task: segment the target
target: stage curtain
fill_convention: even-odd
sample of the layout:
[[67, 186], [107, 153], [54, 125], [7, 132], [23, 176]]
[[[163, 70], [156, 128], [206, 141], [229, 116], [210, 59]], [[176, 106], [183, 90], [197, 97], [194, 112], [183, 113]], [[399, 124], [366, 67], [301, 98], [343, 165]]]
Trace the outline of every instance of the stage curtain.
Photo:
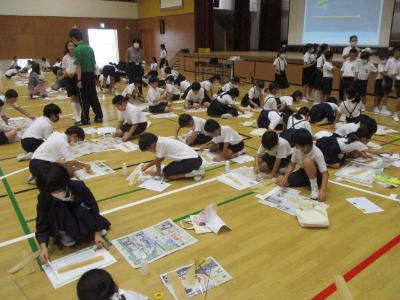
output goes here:
[[234, 51], [248, 51], [250, 48], [251, 24], [250, 19], [251, 17], [249, 7], [249, 0], [235, 0], [234, 24]]
[[[195, 46], [196, 50], [199, 48], [208, 48], [213, 49], [213, 0], [195, 0], [194, 5], [195, 3]], [[183, 23], [182, 26], [186, 26]]]
[[277, 51], [281, 46], [281, 20], [282, 12], [281, 14], [282, 0], [261, 0], [261, 7], [259, 29], [259, 50], [270, 51]]

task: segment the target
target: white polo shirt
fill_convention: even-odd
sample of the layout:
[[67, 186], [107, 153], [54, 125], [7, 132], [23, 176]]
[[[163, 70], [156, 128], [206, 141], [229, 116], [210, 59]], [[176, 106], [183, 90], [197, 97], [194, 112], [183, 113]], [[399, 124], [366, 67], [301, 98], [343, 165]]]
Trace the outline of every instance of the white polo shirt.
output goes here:
[[378, 79], [383, 79], [383, 73], [385, 72], [385, 68], [386, 62], [381, 62], [378, 64], [377, 71], [377, 75], [375, 79], [377, 80]]
[[397, 67], [400, 61], [400, 59], [396, 59], [395, 57], [392, 57], [388, 59], [385, 66], [385, 73], [386, 71], [388, 75], [396, 75], [397, 73]]
[[51, 121], [48, 117], [44, 116], [43, 116], [36, 118], [33, 122], [25, 131], [22, 136], [22, 139], [27, 138], [33, 138], [41, 140], [45, 140], [46, 139], [50, 136], [53, 131]]
[[197, 152], [193, 150], [190, 146], [186, 145], [186, 144], [174, 139], [165, 137], [159, 137], [156, 144], [156, 154], [157, 158], [164, 158], [169, 159], [173, 161], [181, 161], [185, 159], [197, 158], [198, 156]]
[[206, 136], [211, 136], [204, 130], [204, 126], [206, 122], [206, 120], [205, 119], [194, 116], [191, 118], [193, 118], [194, 124], [192, 128], [192, 131], [195, 132], [202, 134]]
[[135, 84], [134, 83], [130, 83], [132, 84], [127, 85], [123, 91], [122, 94], [123, 97], [126, 97], [128, 95], [132, 95], [133, 91], [134, 93], [135, 88]]
[[224, 92], [227, 92], [233, 88], [234, 87], [232, 83], [230, 82], [228, 82], [224, 84], [222, 88], [223, 93]]
[[233, 99], [230, 95], [226, 94], [225, 95], [219, 96], [217, 97], [217, 101], [225, 105], [231, 106], [235, 103]]
[[305, 129], [309, 131], [312, 135], [312, 131], [310, 123], [306, 119], [302, 118], [300, 120], [295, 118], [294, 118], [293, 114], [292, 116], [289, 116], [287, 126], [288, 130], [289, 128], [300, 129]]
[[287, 62], [285, 58], [276, 57], [273, 63], [273, 64], [278, 71], [285, 71], [287, 64]]
[[212, 89], [213, 85], [209, 80], [207, 80], [200, 83], [201, 86], [204, 90], [209, 92]]
[[172, 84], [167, 83], [166, 86], [166, 88], [167, 92], [175, 95], [180, 95], [180, 92], [176, 86]]
[[351, 143], [347, 144], [347, 138], [343, 138], [345, 137], [341, 138], [337, 138], [337, 141], [340, 148], [341, 152], [346, 153], [352, 152], [357, 150], [358, 151], [364, 151], [368, 149], [368, 148], [366, 145], [359, 141], [355, 141]]
[[274, 95], [270, 94], [269, 94], [265, 97], [263, 109], [266, 110], [276, 110], [278, 109], [276, 100]]
[[6, 106], [11, 107], [15, 109], [19, 107], [20, 106], [16, 103], [8, 104], [6, 101], [5, 96], [1, 95], [0, 96], [0, 101], [1, 101], [5, 104], [0, 107], [0, 114], [1, 116], [5, 116], [6, 110]]
[[260, 98], [260, 96], [264, 94], [264, 91], [256, 88], [256, 86], [254, 86], [250, 88], [248, 94], [249, 99]]
[[5, 71], [4, 75], [5, 73], [5, 76], [11, 77], [16, 75], [18, 73], [17, 69], [16, 69], [12, 68], [14, 69], [9, 69], [6, 71]]
[[228, 143], [231, 145], [236, 145], [243, 141], [243, 139], [235, 130], [228, 126], [221, 126], [221, 135], [217, 136], [212, 139], [212, 142], [216, 144], [223, 143]]
[[188, 88], [189, 88], [191, 84], [188, 80], [185, 80], [181, 82], [180, 85], [181, 92], [185, 92], [187, 89]]
[[349, 60], [345, 60], [347, 61], [344, 61], [342, 66], [341, 69], [341, 70], [343, 77], [355, 77], [356, 70], [357, 60], [352, 60], [354, 61]]
[[270, 122], [268, 128], [274, 130], [279, 124], [283, 124], [283, 119], [281, 115], [281, 114], [276, 111], [270, 111], [268, 114], [268, 118]]
[[368, 80], [369, 75], [372, 73], [376, 73], [377, 71], [377, 69], [373, 63], [369, 61], [366, 63], [365, 64], [360, 61], [356, 64], [357, 79], [362, 80]]
[[58, 132], [53, 132], [48, 138], [48, 139], [37, 148], [32, 157], [32, 159], [36, 159], [53, 162], [56, 162], [62, 159], [64, 159], [66, 162], [74, 159], [70, 146], [68, 142], [68, 138], [66, 134]]
[[279, 137], [278, 142], [278, 144], [270, 150], [265, 149], [262, 144], [260, 146], [257, 151], [257, 156], [263, 156], [266, 152], [269, 156], [273, 156], [278, 159], [282, 159], [287, 157], [291, 154], [292, 150], [290, 145], [288, 141], [286, 139]]
[[362, 107], [362, 105], [361, 101], [357, 103], [349, 100], [346, 100], [342, 102], [341, 103], [338, 110], [341, 114], [345, 114], [346, 117], [352, 117], [354, 118], [360, 116]]
[[200, 88], [200, 89], [196, 95], [193, 90], [190, 90], [187, 95], [186, 98], [187, 101], [198, 103], [204, 100], [204, 95], [205, 93], [204, 88]]
[[162, 91], [163, 93], [163, 89], [159, 88], [158, 87], [154, 88], [150, 86], [149, 87], [147, 95], [147, 99], [149, 106], [156, 106], [160, 102], [156, 100], [160, 98]]
[[335, 133], [340, 136], [343, 137], [345, 137], [351, 133], [355, 133], [360, 127], [360, 123], [346, 123], [335, 130]]
[[121, 121], [125, 124], [137, 124], [147, 122], [147, 119], [144, 113], [136, 106], [130, 103], [127, 103], [126, 110], [124, 111], [120, 111], [119, 121]]
[[293, 148], [292, 153], [292, 157], [291, 162], [295, 163], [299, 165], [303, 168], [303, 162], [305, 157], [307, 157], [311, 159], [315, 162], [320, 173], [327, 171], [327, 169], [323, 154], [319, 148], [317, 146], [313, 145], [311, 150], [309, 153], [305, 154], [300, 150], [296, 148]]
[[334, 67], [332, 63], [332, 62], [325, 61], [323, 65], [323, 77], [328, 78], [333, 78], [333, 71]]

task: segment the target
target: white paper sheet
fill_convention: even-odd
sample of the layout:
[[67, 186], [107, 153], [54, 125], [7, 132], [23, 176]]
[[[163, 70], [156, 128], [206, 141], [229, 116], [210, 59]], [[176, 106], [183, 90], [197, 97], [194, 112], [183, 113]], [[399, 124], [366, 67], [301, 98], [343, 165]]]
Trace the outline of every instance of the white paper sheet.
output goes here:
[[257, 121], [255, 120], [251, 120], [253, 121], [248, 121], [240, 123], [242, 126], [247, 127], [253, 127], [257, 128]]
[[217, 213], [217, 209], [216, 205], [209, 205], [204, 211], [200, 213], [204, 216], [206, 222], [206, 226], [216, 234], [218, 234], [221, 230], [222, 229], [226, 229], [231, 230], [231, 228], [219, 217]]
[[367, 146], [373, 149], [380, 149], [383, 147], [378, 144], [370, 141], [370, 142], [367, 143]]
[[370, 168], [366, 166], [362, 166], [350, 163], [335, 173], [336, 176], [367, 184], [372, 184], [375, 180], [375, 173], [377, 169]]
[[215, 153], [209, 151], [209, 150], [205, 150], [199, 153], [203, 161], [202, 163], [202, 167], [208, 167], [212, 166], [221, 165], [225, 164], [225, 161], [213, 161], [215, 160], [213, 159], [217, 157]]
[[168, 188], [168, 187], [172, 185], [169, 183], [163, 182], [160, 180], [152, 179], [148, 179], [140, 185], [138, 186], [141, 188], [143, 188], [159, 192], [161, 192]]
[[314, 134], [314, 137], [317, 139], [321, 139], [323, 137], [328, 137], [332, 135], [332, 133], [328, 131], [322, 130], [323, 131], [319, 131]]
[[238, 117], [240, 118], [249, 119], [253, 117], [254, 115], [254, 114], [250, 112], [247, 112], [243, 114], [239, 114]]
[[[92, 246], [55, 260], [51, 262], [50, 266], [43, 265], [43, 269], [48, 277], [50, 281], [55, 289], [63, 286], [74, 281], [79, 279], [83, 273], [89, 270], [96, 268], [103, 268], [112, 264], [116, 262], [116, 259], [104, 248], [100, 249], [96, 249], [96, 247]], [[76, 269], [67, 272], [59, 273], [57, 270], [62, 267], [81, 262], [91, 258], [97, 257], [98, 256], [103, 256], [104, 260]]]
[[249, 155], [239, 155], [239, 156], [232, 159], [230, 160], [233, 161], [239, 164], [243, 164], [245, 163], [254, 161], [254, 157]]
[[383, 209], [372, 202], [368, 199], [364, 197], [355, 197], [353, 198], [347, 198], [346, 200], [364, 213], [366, 214], [373, 213], [377, 213], [382, 212], [385, 210]]
[[82, 169], [75, 171], [74, 174], [79, 180], [87, 180], [92, 178], [110, 174], [114, 173], [115, 171], [104, 163], [105, 162], [99, 161], [91, 161], [93, 162], [89, 162], [89, 163], [91, 167], [91, 171], [89, 174], [86, 170]]
[[250, 135], [257, 136], [261, 136], [268, 130], [264, 128], [258, 128], [253, 130], [250, 133]]
[[101, 127], [97, 128], [97, 133], [100, 135], [115, 135], [116, 129], [117, 128], [111, 127]]
[[139, 146], [138, 145], [128, 141], [129, 142], [124, 142], [114, 145], [114, 148], [122, 151], [128, 153], [126, 152], [130, 152], [134, 151], [139, 150]]
[[253, 168], [247, 167], [239, 167], [241, 168], [235, 169], [227, 173], [218, 177], [217, 180], [234, 188], [238, 190], [244, 190], [242, 189], [248, 188], [259, 183], [259, 180], [258, 182], [256, 176], [254, 173]]
[[196, 113], [207, 112], [207, 108], [199, 108], [197, 109], [186, 109], [185, 112], [188, 113]]

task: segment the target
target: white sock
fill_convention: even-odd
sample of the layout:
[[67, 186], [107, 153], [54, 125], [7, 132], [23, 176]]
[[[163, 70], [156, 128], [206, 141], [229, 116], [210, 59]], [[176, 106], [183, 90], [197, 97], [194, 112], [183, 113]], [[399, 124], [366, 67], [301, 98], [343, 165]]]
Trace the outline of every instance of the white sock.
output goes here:
[[318, 186], [317, 179], [315, 178], [313, 179], [309, 179], [310, 183], [311, 191], [313, 192], [317, 191], [315, 192], [318, 192]]
[[75, 118], [76, 123], [81, 121], [81, 107], [79, 103], [77, 102], [71, 102], [71, 106], [73, 114]]

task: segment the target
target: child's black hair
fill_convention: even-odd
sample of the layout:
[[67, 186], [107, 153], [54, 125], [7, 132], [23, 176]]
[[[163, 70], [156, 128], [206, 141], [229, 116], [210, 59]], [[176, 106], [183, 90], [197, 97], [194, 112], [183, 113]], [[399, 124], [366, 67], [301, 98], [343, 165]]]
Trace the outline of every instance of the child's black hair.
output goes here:
[[273, 90], [279, 90], [279, 85], [277, 83], [274, 82], [270, 83], [270, 84], [268, 88], [268, 90], [271, 94]]
[[349, 54], [355, 54], [356, 57], [358, 54], [358, 50], [353, 48], [351, 50], [350, 48]]
[[201, 87], [201, 84], [198, 82], [193, 82], [191, 86], [192, 90], [197, 91], [199, 91]]
[[68, 128], [67, 128], [65, 132], [66, 135], [70, 135], [75, 134], [77, 135], [79, 140], [82, 141], [85, 139], [85, 133], [83, 129], [81, 127], [77, 126], [72, 126]]
[[255, 84], [255, 86], [256, 86], [261, 89], [264, 89], [265, 85], [265, 82], [262, 80], [257, 80]]
[[361, 51], [360, 58], [361, 59], [369, 60], [370, 56], [369, 52], [365, 51], [363, 51], [362, 53]]
[[278, 144], [279, 139], [278, 134], [274, 131], [266, 131], [263, 135], [261, 141], [262, 146], [266, 149], [269, 150], [270, 150]]
[[296, 118], [298, 120], [302, 119], [303, 116], [308, 116], [310, 114], [310, 110], [309, 108], [304, 106], [305, 107], [301, 107], [296, 113], [295, 115], [294, 113], [294, 118]]
[[307, 52], [309, 52], [307, 51], [314, 48], [313, 44], [309, 43], [305, 45], [304, 49], [304, 53]]
[[41, 61], [42, 60], [44, 63], [46, 61], [46, 57], [42, 57]]
[[190, 115], [185, 113], [180, 115], [178, 121], [179, 127], [184, 127], [188, 126], [191, 121], [193, 121], [193, 117]]
[[43, 109], [43, 116], [45, 116], [49, 118], [50, 120], [51, 115], [57, 115], [61, 113], [63, 113], [62, 112], [59, 106], [55, 104], [51, 103], [52, 104], [47, 104]]
[[65, 44], [64, 49], [64, 54], [65, 54], [69, 53], [68, 46], [69, 43], [73, 43], [74, 44], [72, 40], [68, 40]]
[[220, 75], [216, 74], [214, 75], [207, 80], [211, 82], [218, 80], [219, 82], [221, 79]]
[[49, 194], [56, 191], [65, 190], [70, 186], [70, 177], [67, 169], [63, 166], [57, 163], [51, 163], [41, 170], [38, 175], [36, 179], [36, 183], [37, 187], [41, 193]]
[[208, 133], [213, 133], [217, 130], [221, 128], [221, 127], [218, 122], [212, 119], [208, 119], [205, 124], [204, 126], [204, 130]]
[[78, 29], [76, 28], [72, 28], [69, 33], [69, 37], [71, 38], [75, 38], [76, 40], [80, 41], [84, 38], [82, 36], [82, 32]]
[[352, 39], [355, 38], [358, 40], [358, 36], [356, 35], [351, 35], [349, 38], [350, 43]]
[[156, 57], [152, 56], [154, 57], [151, 58], [153, 63], [157, 63], [157, 61]]
[[167, 74], [171, 74], [172, 72], [171, 66], [170, 68], [169, 66], [164, 68], [164, 73]]
[[158, 138], [155, 134], [151, 133], [142, 133], [139, 138], [139, 143], [138, 141], [139, 147], [139, 149], [142, 151], [147, 151], [150, 147], [152, 144], [157, 143], [158, 139]]
[[312, 146], [313, 144], [313, 138], [310, 132], [307, 130], [303, 128], [302, 129], [298, 129], [298, 131], [292, 137], [292, 141], [294, 145], [305, 146], [307, 145]]
[[349, 100], [353, 99], [352, 102], [357, 103], [359, 103], [361, 100], [361, 98], [358, 93], [354, 85], [351, 85], [345, 89], [345, 96], [346, 94], [349, 98]]
[[166, 50], [166, 48], [165, 44], [160, 44], [160, 48], [164, 50]]
[[328, 61], [332, 59], [334, 53], [332, 52], [334, 51], [327, 51], [325, 54], [325, 60], [327, 60]]
[[158, 86], [161, 87], [165, 86], [166, 84], [165, 80], [159, 80], [158, 82]]
[[240, 82], [240, 78], [236, 76], [235, 76], [231, 78], [230, 81], [231, 83], [235, 84], [239, 84]]
[[294, 102], [296, 98], [303, 98], [303, 93], [299, 90], [297, 90], [293, 92], [291, 96], [293, 99]]
[[337, 104], [338, 103], [337, 98], [330, 96], [328, 98], [327, 96], [326, 102]]
[[115, 105], [119, 105], [125, 103], [127, 103], [127, 99], [121, 95], [118, 95], [114, 97], [112, 101], [112, 104]]
[[321, 54], [325, 54], [325, 53], [329, 47], [330, 46], [326, 43], [324, 43], [320, 45], [320, 52]]
[[230, 89], [229, 91], [225, 92], [219, 96], [221, 96], [221, 97], [225, 95], [228, 95], [234, 98], [238, 97], [239, 95], [239, 91], [238, 89], [234, 87], [235, 88]]
[[118, 287], [110, 274], [106, 270], [102, 269], [93, 269], [84, 273], [80, 278], [77, 284], [77, 295], [79, 300], [108, 300], [118, 291]]
[[280, 54], [285, 54], [286, 52], [286, 48], [282, 47], [278, 50], [276, 57], [279, 57]]
[[18, 94], [16, 90], [12, 89], [10, 89], [6, 91], [5, 94], [5, 98], [7, 99], [14, 98], [18, 98]]
[[40, 65], [38, 63], [34, 62], [32, 62], [31, 70], [32, 68], [31, 72], [36, 72], [37, 74], [41, 74]]
[[171, 75], [170, 75], [166, 77], [165, 80], [167, 83], [170, 82], [174, 82], [175, 80], [173, 76]]
[[150, 83], [148, 84], [156, 83], [157, 82], [158, 84], [159, 80], [157, 77], [155, 77], [151, 76], [148, 81]]

